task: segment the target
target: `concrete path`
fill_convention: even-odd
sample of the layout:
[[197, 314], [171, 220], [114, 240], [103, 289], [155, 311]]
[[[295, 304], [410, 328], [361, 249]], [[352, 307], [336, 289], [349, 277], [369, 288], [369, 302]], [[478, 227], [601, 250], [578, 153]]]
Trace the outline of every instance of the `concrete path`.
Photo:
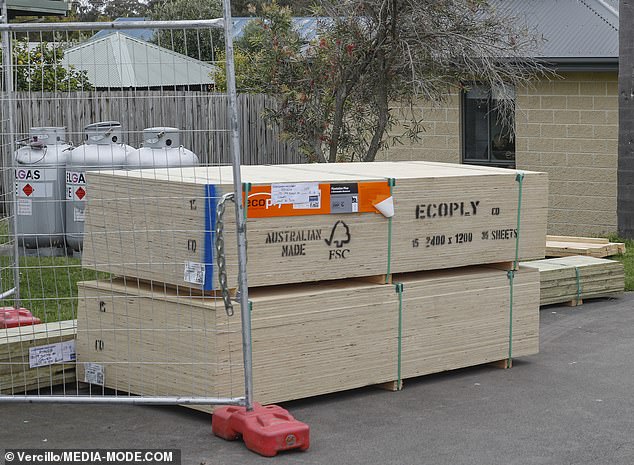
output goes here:
[[478, 367], [406, 381], [404, 391], [393, 393], [370, 388], [285, 404], [292, 414], [311, 425], [312, 448], [306, 453], [285, 453], [273, 459], [265, 459], [247, 451], [240, 442], [227, 442], [211, 436], [209, 416], [183, 408], [116, 406], [23, 405], [13, 404], [0, 405], [0, 447], [93, 448], [142, 448], [165, 447], [182, 449], [183, 464], [215, 464], [242, 465], [266, 463], [286, 464], [365, 465], [371, 464], [490, 465], [634, 465], [634, 292], [620, 299], [591, 301], [578, 308], [555, 306], [541, 310], [541, 354], [515, 362], [512, 370]]

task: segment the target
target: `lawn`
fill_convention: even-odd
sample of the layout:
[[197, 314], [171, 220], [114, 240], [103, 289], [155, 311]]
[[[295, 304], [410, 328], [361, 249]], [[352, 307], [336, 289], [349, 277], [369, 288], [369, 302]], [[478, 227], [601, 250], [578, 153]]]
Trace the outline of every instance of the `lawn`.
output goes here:
[[[76, 318], [77, 308], [77, 282], [109, 277], [106, 273], [100, 273], [82, 268], [78, 258], [64, 257], [20, 257], [20, 292], [21, 300], [20, 305], [28, 309], [44, 322], [72, 319]], [[2, 273], [3, 282], [13, 283], [11, 268], [3, 266]], [[0, 302], [0, 306], [14, 306], [14, 301], [10, 298]], [[10, 259], [2, 256], [5, 265], [9, 265]], [[9, 288], [12, 284], [2, 289]]]
[[[108, 278], [108, 274], [82, 268], [80, 259], [69, 257], [20, 257], [20, 305], [28, 309], [44, 322], [72, 319], [76, 318], [77, 308], [77, 282], [91, 280], [98, 278]], [[13, 271], [12, 266], [13, 258], [9, 256], [0, 256], [0, 293], [13, 287]], [[1, 221], [0, 226], [0, 247], [10, 246], [6, 221]], [[12, 297], [0, 301], [0, 306], [13, 306], [15, 302]]]
[[609, 258], [619, 260], [624, 264], [625, 272], [625, 291], [634, 291], [634, 240], [622, 239], [615, 235], [611, 235], [608, 239], [612, 242], [621, 242], [625, 243], [626, 249], [626, 254], [621, 255]]

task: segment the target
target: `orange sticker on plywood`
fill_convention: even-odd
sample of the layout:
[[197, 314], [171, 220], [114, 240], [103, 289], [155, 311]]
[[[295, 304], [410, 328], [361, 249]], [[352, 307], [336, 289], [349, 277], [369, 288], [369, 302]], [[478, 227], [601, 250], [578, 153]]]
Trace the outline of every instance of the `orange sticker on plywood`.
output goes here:
[[[390, 197], [390, 187], [387, 181], [354, 183], [292, 183], [252, 186], [248, 194], [247, 214], [248, 218], [258, 218], [312, 215], [378, 212], [374, 205]], [[243, 191], [243, 202], [246, 195]]]

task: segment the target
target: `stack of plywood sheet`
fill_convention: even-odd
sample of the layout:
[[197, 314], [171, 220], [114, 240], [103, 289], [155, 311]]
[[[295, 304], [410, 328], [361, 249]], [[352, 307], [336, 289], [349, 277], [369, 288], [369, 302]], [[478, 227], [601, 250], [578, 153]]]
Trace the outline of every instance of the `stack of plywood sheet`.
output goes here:
[[[534, 270], [509, 271], [520, 260], [544, 257], [547, 206], [546, 174], [438, 163], [404, 162], [258, 166], [242, 167], [247, 220], [249, 297], [252, 303], [253, 378], [256, 400], [267, 404], [391, 381], [536, 353], [538, 346], [539, 274]], [[222, 220], [229, 283], [236, 280], [235, 211], [229, 202], [222, 219], [215, 213], [218, 202], [233, 189], [231, 169], [226, 166], [88, 173], [89, 193], [82, 264], [124, 278], [79, 284], [78, 335], [78, 379], [137, 394], [151, 395], [238, 396], [243, 394], [243, 375], [240, 313], [227, 317], [222, 301], [213, 297], [218, 279], [214, 249], [216, 227]]]
[[[241, 174], [248, 187], [248, 274], [250, 287], [449, 268], [471, 265], [543, 258], [547, 212], [547, 176], [542, 173], [524, 172], [521, 185], [514, 170], [419, 162], [363, 163], [266, 166], [244, 166]], [[217, 267], [213, 266], [217, 200], [232, 189], [231, 170], [227, 167], [198, 167], [189, 168], [88, 173], [89, 193], [83, 255], [84, 266], [124, 276], [211, 291], [217, 287]], [[237, 276], [237, 254], [234, 240], [226, 240], [226, 257], [228, 276]], [[223, 219], [226, 238], [235, 236], [235, 215], [230, 204]], [[395, 215], [389, 220], [374, 206], [392, 197]], [[518, 229], [517, 214], [521, 206], [521, 221]], [[519, 234], [521, 238], [516, 255], [516, 239]]]
[[602, 258], [626, 253], [625, 252], [625, 243], [614, 243], [604, 238], [571, 237], [567, 236], [556, 236], [548, 235], [546, 239], [546, 257], [560, 257], [580, 255]]
[[[398, 286], [374, 284], [358, 279], [258, 288], [251, 290], [252, 312], [253, 374], [255, 397], [261, 403], [280, 402], [469, 366], [508, 358], [510, 349], [516, 357], [538, 352], [538, 317], [539, 277], [535, 270], [520, 270], [514, 276], [514, 299], [511, 312], [509, 275], [495, 267], [469, 267], [459, 269], [413, 273], [393, 277]], [[79, 302], [77, 348], [79, 359], [100, 365], [105, 386], [144, 395], [165, 395], [234, 396], [243, 394], [241, 339], [239, 311], [232, 317], [227, 316], [221, 301], [208, 297], [184, 297], [171, 290], [133, 281], [117, 280], [113, 282], [86, 282], [79, 285]], [[78, 364], [79, 378], [84, 378], [84, 364]], [[513, 334], [509, 334], [511, 313]]]
[[5, 329], [0, 329], [0, 394], [14, 394], [36, 389], [41, 392], [45, 388], [60, 384], [75, 382], [75, 363], [74, 344], [76, 321], [72, 320]]
[[521, 263], [522, 268], [533, 268], [539, 270], [541, 292], [540, 305], [543, 305], [568, 302], [573, 305], [581, 304], [584, 298], [608, 297], [620, 294], [624, 291], [624, 267], [621, 262], [610, 260], [584, 256], [565, 257], [541, 260]]

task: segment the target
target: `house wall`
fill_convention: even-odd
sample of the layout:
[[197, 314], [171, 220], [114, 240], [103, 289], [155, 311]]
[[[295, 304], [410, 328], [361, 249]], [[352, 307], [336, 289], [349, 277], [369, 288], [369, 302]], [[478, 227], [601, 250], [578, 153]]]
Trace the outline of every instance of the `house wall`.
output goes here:
[[[604, 73], [560, 73], [558, 79], [540, 81], [530, 88], [516, 90], [516, 165], [518, 169], [548, 172], [550, 181], [548, 234], [567, 235], [603, 235], [617, 231], [616, 197], [617, 190], [618, 122], [617, 72]], [[460, 100], [458, 95], [451, 95], [446, 105], [440, 108], [419, 107], [415, 109], [426, 129], [419, 142], [393, 146], [381, 153], [377, 159], [390, 160], [422, 160], [460, 163]]]
[[549, 233], [564, 235], [602, 235], [617, 231], [616, 199], [617, 195], [618, 118], [617, 72], [611, 73], [561, 73], [562, 79], [538, 82], [533, 89], [521, 89], [517, 94], [516, 135], [516, 164], [519, 169], [546, 171], [549, 175]]
[[[405, 137], [401, 137], [401, 143], [396, 143], [377, 155], [377, 160], [401, 161], [408, 160], [419, 160], [456, 163], [461, 163], [460, 144], [460, 100], [458, 94], [451, 94], [442, 106], [430, 107], [421, 105], [413, 108], [414, 117], [420, 121], [424, 131], [420, 136], [420, 140], [412, 143]], [[402, 126], [395, 126], [390, 132], [390, 136], [401, 136], [406, 128]], [[406, 120], [411, 115], [410, 108], [402, 110], [401, 119]]]

